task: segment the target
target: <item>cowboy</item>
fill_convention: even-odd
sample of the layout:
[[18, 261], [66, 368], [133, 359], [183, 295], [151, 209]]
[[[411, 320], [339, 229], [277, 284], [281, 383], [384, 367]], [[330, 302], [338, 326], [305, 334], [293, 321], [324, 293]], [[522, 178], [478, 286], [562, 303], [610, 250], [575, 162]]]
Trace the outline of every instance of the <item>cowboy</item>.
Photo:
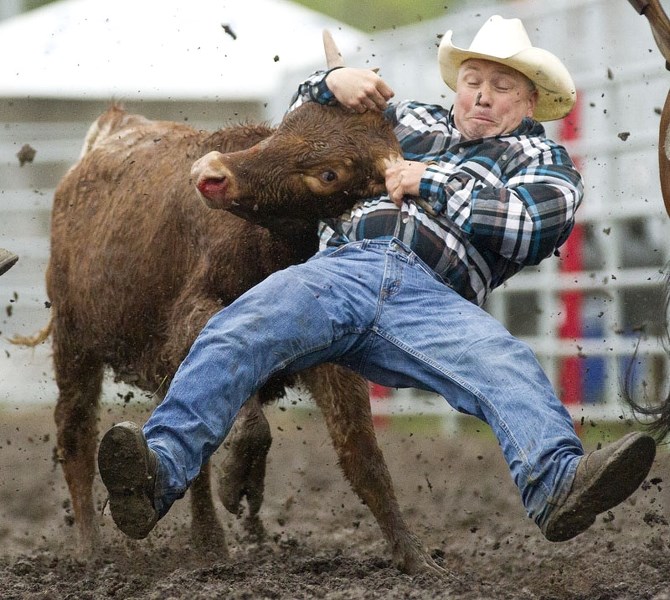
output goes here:
[[1, 275], [8, 271], [18, 260], [18, 256], [11, 252], [3, 248], [0, 248], [0, 275]]
[[570, 75], [556, 56], [532, 45], [521, 21], [494, 16], [484, 24], [467, 49], [455, 47], [449, 30], [437, 51], [442, 79], [457, 93], [451, 109], [410, 101], [392, 103], [393, 90], [373, 70], [345, 68], [316, 73], [300, 86], [292, 106], [305, 102], [339, 103], [354, 110], [382, 110], [394, 125], [405, 158], [387, 166], [387, 195], [360, 202], [343, 216], [320, 224], [321, 251], [310, 260], [274, 274], [210, 319], [177, 372], [166, 396], [142, 428], [128, 421], [110, 428], [101, 441], [98, 459], [101, 477], [109, 493], [111, 515], [120, 529], [132, 538], [144, 538], [177, 498], [182, 497], [206, 461], [225, 438], [241, 405], [276, 372], [296, 372], [323, 362], [335, 362], [355, 370], [368, 379], [390, 387], [415, 387], [441, 394], [456, 410], [483, 419], [495, 434], [526, 511], [549, 541], [567, 540], [589, 528], [599, 514], [619, 504], [637, 489], [650, 470], [656, 451], [652, 437], [635, 431], [606, 447], [586, 454], [571, 420], [530, 349], [481, 308], [489, 293], [518, 271], [552, 256], [570, 234], [583, 193], [582, 180], [564, 148], [547, 138], [540, 122], [565, 117], [575, 102], [575, 89]]

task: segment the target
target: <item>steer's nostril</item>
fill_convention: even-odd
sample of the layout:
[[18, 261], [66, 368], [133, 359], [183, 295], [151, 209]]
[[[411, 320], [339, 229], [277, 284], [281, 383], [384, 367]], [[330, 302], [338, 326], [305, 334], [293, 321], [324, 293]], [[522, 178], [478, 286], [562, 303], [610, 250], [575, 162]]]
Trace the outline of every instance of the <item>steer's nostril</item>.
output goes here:
[[203, 196], [209, 198], [215, 195], [225, 194], [228, 182], [226, 177], [221, 177], [217, 178], [205, 178], [197, 182], [197, 188]]

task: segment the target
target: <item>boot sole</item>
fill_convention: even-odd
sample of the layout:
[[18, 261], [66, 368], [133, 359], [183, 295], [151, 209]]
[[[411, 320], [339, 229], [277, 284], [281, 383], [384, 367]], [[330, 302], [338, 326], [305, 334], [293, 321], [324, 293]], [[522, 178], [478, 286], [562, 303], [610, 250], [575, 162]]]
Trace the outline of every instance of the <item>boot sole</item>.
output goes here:
[[545, 533], [546, 539], [556, 542], [568, 540], [583, 532], [594, 523], [597, 515], [614, 507], [634, 493], [647, 476], [655, 458], [656, 445], [652, 437], [645, 434], [631, 433], [626, 436], [618, 449], [609, 458], [592, 478], [590, 483], [579, 493], [570, 496], [562, 506], [557, 509]]
[[154, 527], [158, 519], [157, 511], [153, 508], [152, 495], [154, 480], [154, 473], [149, 464], [149, 452], [141, 429], [135, 424], [128, 422], [113, 426], [101, 440], [98, 453], [98, 467], [103, 482], [109, 493], [109, 504], [112, 517], [118, 528], [129, 537], [143, 540]]

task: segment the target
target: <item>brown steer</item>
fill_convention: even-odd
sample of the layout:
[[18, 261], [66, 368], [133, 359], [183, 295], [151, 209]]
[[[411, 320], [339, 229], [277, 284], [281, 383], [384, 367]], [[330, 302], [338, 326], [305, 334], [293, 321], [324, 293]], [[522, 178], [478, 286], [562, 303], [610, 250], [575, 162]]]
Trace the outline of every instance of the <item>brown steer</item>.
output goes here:
[[[384, 158], [399, 151], [390, 125], [378, 113], [356, 115], [339, 108], [306, 104], [288, 115], [276, 131], [263, 126], [240, 126], [209, 133], [171, 122], [155, 122], [111, 108], [92, 125], [81, 158], [58, 185], [53, 206], [50, 260], [47, 275], [47, 288], [52, 307], [51, 329], [56, 380], [60, 392], [55, 412], [58, 452], [71, 495], [82, 550], [89, 554], [99, 543], [92, 492], [97, 434], [96, 420], [103, 370], [110, 366], [116, 377], [151, 392], [163, 392], [207, 318], [274, 271], [306, 259], [316, 251], [316, 222], [319, 217], [338, 214], [357, 199], [383, 190]], [[301, 374], [300, 378], [322, 410], [345, 476], [376, 518], [392, 549], [394, 562], [406, 573], [440, 570], [403, 521], [373, 429], [366, 381], [343, 368], [326, 365]], [[244, 494], [254, 518], [262, 500], [265, 455], [270, 443], [269, 427], [258, 405], [282, 392], [285, 382], [273, 381], [246, 403], [227, 442], [232, 452], [225, 465], [223, 501], [230, 510], [236, 511]], [[236, 188], [235, 203], [219, 205], [244, 215], [244, 220], [226, 210], [211, 210], [198, 200], [188, 174], [195, 159], [215, 150], [247, 174], [246, 181], [210, 179], [206, 186]], [[192, 487], [193, 535], [198, 544], [225, 552], [224, 531], [216, 519], [210, 491], [209, 473], [206, 467]]]

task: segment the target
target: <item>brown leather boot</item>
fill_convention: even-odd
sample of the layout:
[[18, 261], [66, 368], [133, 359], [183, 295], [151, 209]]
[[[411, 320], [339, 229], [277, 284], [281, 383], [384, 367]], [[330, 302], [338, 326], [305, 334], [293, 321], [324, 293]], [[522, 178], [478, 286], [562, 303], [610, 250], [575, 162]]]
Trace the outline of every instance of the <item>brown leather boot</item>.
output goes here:
[[17, 262], [19, 257], [13, 253], [3, 248], [0, 248], [0, 275], [4, 274], [7, 271]]
[[597, 515], [614, 507], [630, 496], [645, 479], [652, 465], [655, 456], [656, 444], [652, 437], [644, 433], [634, 432], [603, 448], [584, 455], [580, 460], [570, 491], [563, 504], [554, 510], [544, 527], [544, 536], [551, 541], [566, 541], [580, 534], [594, 523]]
[[109, 493], [109, 504], [112, 517], [118, 528], [130, 538], [141, 539], [146, 537], [158, 521], [158, 513], [154, 507], [154, 491], [158, 465], [156, 455], [150, 450], [140, 427], [131, 422], [123, 422], [112, 427], [102, 438], [98, 453], [98, 467], [103, 482]]

